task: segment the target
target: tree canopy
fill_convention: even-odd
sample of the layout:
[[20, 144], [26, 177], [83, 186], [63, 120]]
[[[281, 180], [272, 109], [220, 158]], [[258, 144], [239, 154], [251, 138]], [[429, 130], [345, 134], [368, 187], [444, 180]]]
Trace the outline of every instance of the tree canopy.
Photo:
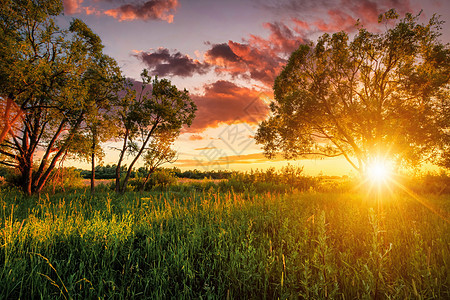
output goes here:
[[14, 124], [15, 128], [9, 129], [10, 135], [1, 143], [0, 152], [4, 158], [0, 163], [17, 168], [21, 175], [21, 186], [27, 194], [40, 192], [55, 166], [66, 154], [77, 150], [76, 136], [82, 129], [87, 117], [112, 96], [110, 87], [120, 81], [120, 71], [115, 61], [102, 53], [103, 46], [99, 37], [92, 32], [81, 20], [76, 19], [72, 21], [69, 29], [62, 29], [55, 23], [55, 17], [62, 13], [62, 3], [58, 0], [35, 1], [31, 0], [7, 0], [2, 2], [0, 9], [0, 86], [0, 95], [14, 102], [23, 114], [22, 121]]
[[425, 24], [419, 23], [420, 14], [416, 16], [408, 14], [402, 19], [392, 10], [379, 17], [381, 22], [386, 22], [386, 32], [372, 33], [361, 27], [352, 40], [346, 32], [322, 35], [315, 44], [311, 43], [302, 45], [292, 53], [287, 64], [274, 83], [274, 100], [271, 105], [272, 116], [261, 123], [256, 136], [257, 143], [263, 144], [265, 154], [270, 157], [281, 151], [288, 159], [311, 155], [334, 157], [343, 155], [355, 169], [363, 173], [370, 162], [377, 159], [388, 159], [407, 166], [416, 165], [428, 160], [448, 167], [449, 139], [449, 107], [450, 47], [439, 40], [442, 22], [435, 15]]
[[[141, 75], [142, 81], [142, 85], [140, 90], [133, 89], [129, 88], [127, 94], [119, 100], [117, 107], [122, 132], [121, 137], [123, 140], [122, 150], [121, 148], [116, 173], [116, 192], [124, 192], [133, 167], [142, 154], [147, 151], [146, 159], [147, 163], [153, 159], [161, 160], [160, 164], [167, 158], [174, 156], [170, 150], [171, 142], [178, 136], [180, 129], [184, 126], [190, 126], [194, 118], [197, 108], [195, 104], [191, 99], [187, 90], [180, 90], [168, 80], [155, 78], [152, 81], [147, 70], [144, 69]], [[133, 155], [133, 158], [126, 172], [125, 178], [121, 181], [121, 170], [123, 159], [126, 153]], [[152, 157], [151, 150], [149, 147], [162, 150], [161, 157]], [[151, 81], [151, 90], [147, 89]]]

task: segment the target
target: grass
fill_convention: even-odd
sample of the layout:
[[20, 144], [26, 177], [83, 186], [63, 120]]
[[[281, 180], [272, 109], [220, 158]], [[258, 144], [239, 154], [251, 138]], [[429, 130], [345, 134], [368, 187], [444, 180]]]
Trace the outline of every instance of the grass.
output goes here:
[[386, 195], [378, 199], [357, 193], [290, 193], [282, 194], [220, 193], [212, 189], [200, 191], [193, 189], [168, 192], [130, 193], [121, 196], [105, 192], [92, 197], [82, 192], [27, 198], [16, 192], [1, 191], [0, 199], [0, 299], [45, 299], [50, 298], [71, 299], [196, 298], [208, 299], [339, 298], [378, 299], [431, 298], [450, 299], [450, 226], [447, 220], [450, 212], [449, 195], [421, 197], [423, 204], [406, 194]]

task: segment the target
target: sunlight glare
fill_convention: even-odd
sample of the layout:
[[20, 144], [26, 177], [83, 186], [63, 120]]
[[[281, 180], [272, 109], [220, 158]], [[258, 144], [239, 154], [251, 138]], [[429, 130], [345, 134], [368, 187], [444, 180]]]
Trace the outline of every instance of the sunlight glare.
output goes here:
[[373, 183], [379, 184], [385, 182], [389, 180], [391, 174], [391, 170], [390, 165], [387, 161], [377, 160], [375, 160], [368, 166], [367, 171], [367, 176], [369, 180]]

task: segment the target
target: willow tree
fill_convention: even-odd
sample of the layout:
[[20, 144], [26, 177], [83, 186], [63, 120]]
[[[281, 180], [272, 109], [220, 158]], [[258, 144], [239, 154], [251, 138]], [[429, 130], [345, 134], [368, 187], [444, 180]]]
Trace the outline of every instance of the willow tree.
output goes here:
[[374, 34], [361, 27], [352, 40], [346, 32], [322, 35], [315, 44], [302, 45], [292, 53], [287, 64], [274, 83], [274, 100], [271, 106], [272, 114], [269, 119], [261, 123], [256, 136], [256, 141], [264, 146], [265, 154], [270, 157], [281, 151], [287, 158], [315, 155], [330, 157], [343, 156], [357, 170], [363, 174], [371, 160], [388, 159], [407, 165], [418, 164], [424, 161], [442, 162], [449, 148], [449, 124], [448, 119], [449, 101], [450, 49], [448, 44], [443, 44], [439, 39], [442, 22], [434, 15], [425, 25], [418, 22], [419, 16], [408, 14], [400, 21], [395, 11], [391, 10], [379, 18], [386, 23], [387, 31]]
[[98, 70], [104, 61], [105, 68], [114, 67], [115, 61], [105, 59], [100, 38], [96, 35], [81, 21], [76, 19], [72, 21], [69, 29], [62, 29], [55, 23], [55, 17], [62, 13], [63, 9], [61, 1], [55, 0], [36, 1], [32, 0], [5, 0], [0, 7], [0, 74], [0, 94], [14, 101], [24, 115], [21, 122], [15, 125], [15, 130], [0, 144], [0, 152], [5, 158], [1, 163], [16, 167], [20, 173], [22, 190], [28, 194], [40, 193], [52, 171], [60, 160], [74, 148], [74, 138], [81, 128], [95, 101], [89, 94], [92, 85], [98, 84], [88, 78], [93, 70]]

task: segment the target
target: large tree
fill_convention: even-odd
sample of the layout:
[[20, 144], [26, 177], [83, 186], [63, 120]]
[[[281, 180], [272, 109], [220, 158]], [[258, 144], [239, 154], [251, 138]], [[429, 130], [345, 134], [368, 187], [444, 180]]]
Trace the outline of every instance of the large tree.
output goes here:
[[281, 151], [288, 158], [316, 155], [332, 157], [342, 156], [362, 174], [373, 160], [388, 159], [407, 165], [418, 164], [426, 160], [443, 163], [449, 149], [449, 101], [450, 49], [448, 44], [443, 44], [439, 39], [442, 22], [435, 15], [425, 24], [419, 24], [419, 16], [407, 15], [399, 21], [396, 12], [392, 10], [379, 17], [381, 22], [385, 22], [388, 29], [380, 33], [372, 33], [361, 27], [352, 40], [346, 32], [322, 35], [316, 44], [301, 45], [291, 56], [287, 64], [274, 83], [274, 101], [271, 105], [272, 114], [269, 119], [261, 123], [256, 136], [257, 143], [263, 144], [266, 155], [270, 157]]
[[[141, 73], [142, 85], [140, 89], [133, 89], [129, 88], [126, 95], [120, 99], [117, 107], [122, 129], [121, 137], [123, 141], [116, 170], [116, 191], [121, 193], [125, 192], [129, 178], [136, 163], [144, 152], [148, 150], [148, 146], [156, 147], [155, 142], [159, 142], [164, 143], [165, 139], [159, 139], [158, 136], [164, 132], [177, 132], [184, 126], [190, 126], [195, 116], [196, 105], [190, 98], [187, 90], [180, 90], [168, 80], [155, 78], [152, 81], [146, 69]], [[123, 161], [127, 154], [133, 157], [130, 164], [123, 179], [121, 173]], [[151, 82], [151, 89], [149, 86]]]
[[0, 8], [0, 82], [0, 93], [15, 102], [24, 115], [22, 121], [1, 144], [0, 152], [5, 158], [0, 163], [16, 167], [20, 172], [22, 189], [28, 194], [39, 193], [42, 189], [58, 161], [74, 148], [74, 138], [81, 129], [84, 121], [98, 99], [89, 95], [93, 85], [99, 84], [93, 75], [101, 68], [107, 70], [116, 69], [114, 60], [110, 59], [103, 54], [101, 40], [80, 20], [73, 20], [68, 30], [61, 29], [55, 22], [55, 17], [63, 12], [62, 1], [54, 0], [4, 0]]

